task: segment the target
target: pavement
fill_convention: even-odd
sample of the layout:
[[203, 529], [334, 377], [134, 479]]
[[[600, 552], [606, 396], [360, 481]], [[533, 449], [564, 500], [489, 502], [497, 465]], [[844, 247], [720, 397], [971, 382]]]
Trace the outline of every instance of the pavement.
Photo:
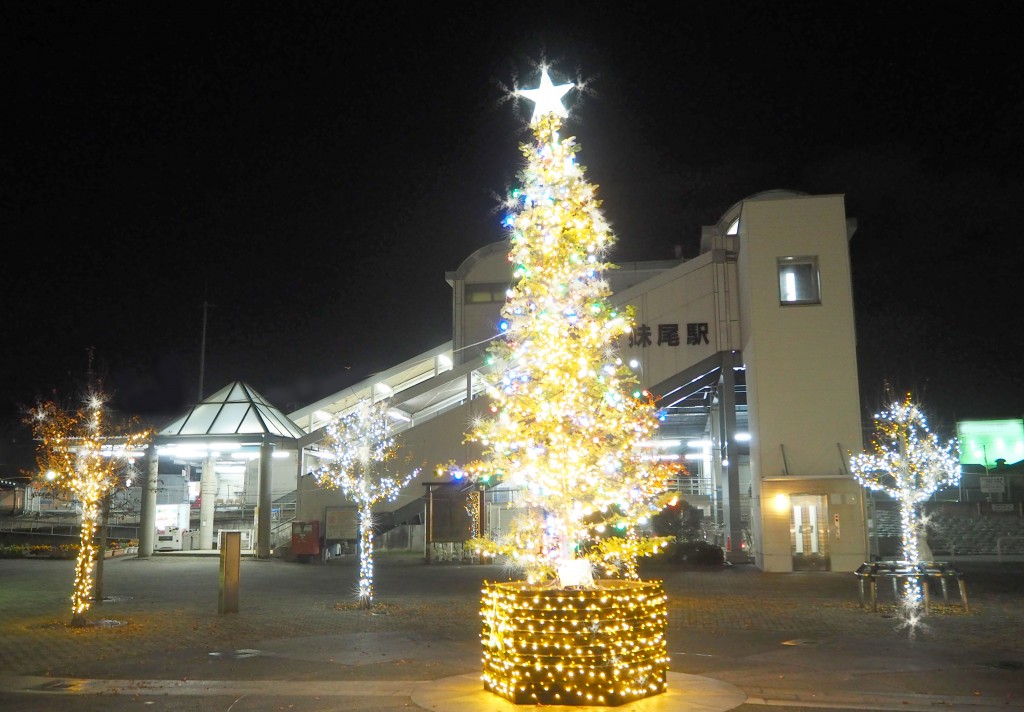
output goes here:
[[[292, 712], [367, 711], [507, 712], [521, 708], [481, 689], [480, 598], [483, 581], [509, 581], [509, 572], [498, 564], [426, 563], [418, 555], [379, 553], [375, 558], [374, 608], [368, 612], [354, 604], [359, 561], [349, 555], [311, 564], [242, 557], [238, 613], [219, 613], [220, 557], [158, 554], [148, 558], [125, 556], [104, 560], [101, 602], [89, 610], [89, 626], [69, 627], [73, 560], [0, 559], [0, 710], [87, 712], [153, 711]], [[641, 576], [662, 581], [669, 597], [668, 645], [671, 659], [667, 693], [616, 708], [624, 712], [812, 710], [1024, 710], [1024, 561], [955, 560], [967, 582], [969, 611], [952, 585], [948, 602], [934, 592], [931, 611], [914, 626], [905, 625], [883, 586], [878, 611], [861, 605], [853, 572], [764, 573], [747, 564], [703, 570], [645, 563]], [[551, 710], [608, 709], [548, 706]]]

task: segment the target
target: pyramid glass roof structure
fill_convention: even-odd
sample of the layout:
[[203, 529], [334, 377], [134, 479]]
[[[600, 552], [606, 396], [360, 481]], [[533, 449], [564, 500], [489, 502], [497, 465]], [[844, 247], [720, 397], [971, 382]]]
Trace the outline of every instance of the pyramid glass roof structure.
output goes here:
[[274, 436], [290, 439], [300, 439], [305, 433], [281, 411], [271, 404], [247, 384], [241, 381], [235, 381], [202, 401], [160, 431], [159, 436]]

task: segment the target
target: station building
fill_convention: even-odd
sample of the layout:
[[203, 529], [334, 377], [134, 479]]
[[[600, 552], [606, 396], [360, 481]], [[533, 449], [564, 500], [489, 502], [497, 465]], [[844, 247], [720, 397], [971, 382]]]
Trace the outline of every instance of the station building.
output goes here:
[[[700, 254], [695, 258], [623, 263], [606, 275], [617, 302], [635, 308], [636, 329], [621, 351], [663, 412], [658, 453], [683, 465], [673, 487], [713, 523], [729, 557], [774, 572], [813, 570], [852, 571], [869, 558], [865, 494], [847, 469], [849, 454], [863, 449], [849, 248], [857, 223], [846, 215], [844, 197], [772, 190], [741, 199], [702, 232]], [[382, 521], [425, 526], [428, 543], [470, 534], [463, 526], [440, 532], [457, 520], [450, 506], [446, 520], [435, 515], [433, 496], [452, 484], [434, 472], [439, 464], [468, 462], [481, 454], [463, 440], [472, 420], [486, 412], [486, 348], [498, 333], [499, 312], [513, 279], [506, 241], [480, 247], [445, 277], [452, 288], [452, 339], [410, 360], [383, 368], [372, 378], [285, 415], [241, 382], [229, 385], [172, 422], [156, 439], [161, 458], [203, 470], [203, 503], [228, 497], [217, 474], [227, 461], [236, 465], [236, 498], [266, 514], [288, 502], [297, 521], [317, 521], [328, 543], [334, 530], [353, 527], [352, 507], [340, 493], [319, 488], [310, 473], [320, 467], [325, 423], [335, 414], [347, 412], [364, 399], [388, 399], [403, 462], [424, 467], [424, 474], [394, 502], [379, 506]], [[499, 486], [480, 492], [480, 527], [499, 534], [514, 514], [515, 491]], [[256, 515], [253, 548], [265, 557], [279, 536], [271, 517]], [[200, 517], [201, 546], [213, 543], [213, 508]]]

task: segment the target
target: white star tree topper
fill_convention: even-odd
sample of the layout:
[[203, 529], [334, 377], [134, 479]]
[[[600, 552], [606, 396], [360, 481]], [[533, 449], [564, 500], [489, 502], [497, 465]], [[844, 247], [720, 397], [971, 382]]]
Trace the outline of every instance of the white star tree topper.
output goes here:
[[516, 93], [533, 102], [535, 106], [531, 124], [536, 124], [542, 116], [552, 113], [562, 118], [568, 118], [568, 111], [562, 103], [561, 98], [576, 86], [572, 83], [553, 85], [545, 67], [541, 69], [541, 82], [539, 88], [520, 90]]

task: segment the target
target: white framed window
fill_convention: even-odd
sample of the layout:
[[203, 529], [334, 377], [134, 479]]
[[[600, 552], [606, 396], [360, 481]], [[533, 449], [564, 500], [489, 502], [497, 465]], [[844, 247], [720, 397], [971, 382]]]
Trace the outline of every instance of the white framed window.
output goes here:
[[818, 263], [818, 256], [790, 256], [778, 258], [779, 296], [781, 305], [798, 305], [821, 304]]

